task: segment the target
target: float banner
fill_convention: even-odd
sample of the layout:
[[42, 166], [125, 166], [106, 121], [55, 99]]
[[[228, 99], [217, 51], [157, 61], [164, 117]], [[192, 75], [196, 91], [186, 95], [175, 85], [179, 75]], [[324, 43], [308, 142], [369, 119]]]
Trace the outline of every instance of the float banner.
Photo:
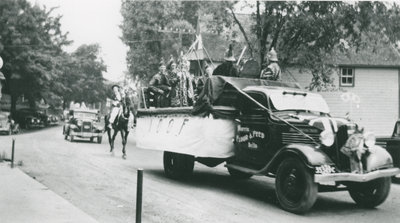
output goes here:
[[142, 116], [138, 117], [137, 122], [136, 136], [137, 147], [143, 149], [167, 151], [191, 155], [198, 157], [227, 158], [234, 155], [234, 144], [235, 124], [233, 120], [221, 119], [216, 119], [211, 115], [204, 117], [192, 116], [187, 114], [165, 115], [161, 115]]

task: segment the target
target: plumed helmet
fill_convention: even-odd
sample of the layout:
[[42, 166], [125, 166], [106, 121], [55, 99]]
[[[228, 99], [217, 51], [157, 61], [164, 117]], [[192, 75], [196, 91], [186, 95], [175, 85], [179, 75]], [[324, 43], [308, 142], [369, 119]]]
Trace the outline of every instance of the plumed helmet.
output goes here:
[[161, 59], [160, 64], [159, 62], [159, 67], [164, 66], [166, 66], [164, 60], [165, 59]]
[[233, 53], [233, 44], [230, 44], [228, 49], [225, 53], [224, 58], [225, 61], [236, 61], [236, 60]]
[[267, 58], [271, 61], [278, 62], [278, 57], [277, 52], [273, 49], [275, 48], [271, 48], [270, 52], [267, 54]]
[[177, 66], [176, 65], [176, 63], [173, 57], [173, 55], [171, 55], [167, 65], [167, 69], [170, 69], [172, 66], [173, 65]]

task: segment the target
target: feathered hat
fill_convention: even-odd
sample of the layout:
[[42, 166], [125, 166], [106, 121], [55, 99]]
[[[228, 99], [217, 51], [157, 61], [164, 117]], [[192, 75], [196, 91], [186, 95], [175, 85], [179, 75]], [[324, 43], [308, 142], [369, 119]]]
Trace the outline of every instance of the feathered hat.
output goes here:
[[164, 66], [165, 66], [165, 63], [163, 57], [159, 63], [159, 67]]

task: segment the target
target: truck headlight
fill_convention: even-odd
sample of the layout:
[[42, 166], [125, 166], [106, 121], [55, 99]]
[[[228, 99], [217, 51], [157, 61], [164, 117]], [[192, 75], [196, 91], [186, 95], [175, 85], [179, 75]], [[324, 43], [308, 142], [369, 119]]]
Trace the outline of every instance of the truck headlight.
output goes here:
[[364, 133], [364, 144], [368, 147], [372, 147], [374, 146], [376, 142], [376, 138], [374, 134], [371, 132], [368, 132]]
[[77, 126], [81, 126], [82, 125], [82, 121], [80, 119], [77, 123]]
[[328, 147], [333, 145], [334, 141], [334, 133], [332, 131], [328, 131], [326, 130], [322, 132], [321, 132], [320, 136], [320, 140], [322, 144]]

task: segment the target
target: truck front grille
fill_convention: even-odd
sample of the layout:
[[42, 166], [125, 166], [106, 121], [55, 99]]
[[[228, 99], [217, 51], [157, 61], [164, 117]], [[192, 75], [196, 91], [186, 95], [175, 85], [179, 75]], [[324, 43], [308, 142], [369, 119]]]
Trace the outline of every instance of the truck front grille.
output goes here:
[[[299, 133], [294, 133], [290, 132], [292, 133], [282, 133], [282, 143], [284, 144], [299, 143], [312, 145], [314, 144], [311, 139], [310, 139]], [[320, 143], [319, 134], [313, 133], [308, 133], [307, 135], [311, 136], [317, 143]]]

